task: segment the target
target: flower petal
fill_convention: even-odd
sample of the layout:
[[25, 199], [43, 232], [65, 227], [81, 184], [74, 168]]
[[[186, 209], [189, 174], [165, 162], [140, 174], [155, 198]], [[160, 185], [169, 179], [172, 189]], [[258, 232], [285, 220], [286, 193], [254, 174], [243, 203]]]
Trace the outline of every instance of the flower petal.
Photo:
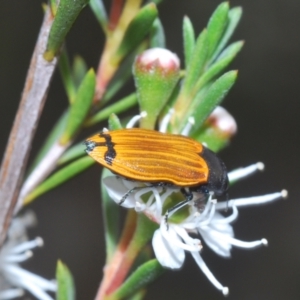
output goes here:
[[[185, 251], [181, 248], [173, 244], [163, 236], [160, 229], [155, 231], [152, 241], [152, 245], [157, 259], [162, 266], [167, 267], [173, 269], [177, 269], [181, 267], [184, 261], [185, 257]], [[180, 240], [175, 231], [170, 226], [168, 233], [171, 239]]]
[[198, 265], [202, 271], [207, 277], [210, 281], [218, 290], [222, 291], [223, 295], [228, 295], [229, 291], [228, 287], [223, 286], [215, 277], [209, 269], [198, 252], [193, 252], [191, 253], [195, 260], [195, 261]]
[[216, 211], [212, 220], [208, 225], [201, 226], [197, 227], [200, 234], [207, 245], [216, 253], [221, 256], [226, 257], [230, 257], [232, 253], [230, 253], [232, 246], [228, 241], [227, 237], [233, 237], [234, 235], [232, 226], [229, 223], [221, 222], [226, 219], [226, 218]]
[[[106, 188], [107, 192], [112, 199], [113, 200], [119, 205], [123, 197], [127, 194], [129, 190], [135, 187], [131, 182], [132, 187], [128, 188], [124, 183], [122, 179], [116, 176], [109, 176], [103, 179], [103, 183]], [[124, 202], [122, 202], [121, 206], [128, 208], [134, 208], [136, 203], [134, 195], [134, 193], [129, 193], [126, 198]]]

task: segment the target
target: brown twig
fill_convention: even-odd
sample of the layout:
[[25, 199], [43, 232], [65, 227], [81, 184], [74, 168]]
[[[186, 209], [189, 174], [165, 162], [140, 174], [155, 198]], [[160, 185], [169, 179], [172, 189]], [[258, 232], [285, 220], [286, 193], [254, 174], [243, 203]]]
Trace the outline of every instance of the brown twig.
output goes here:
[[50, 63], [43, 59], [43, 53], [45, 52], [49, 33], [53, 20], [50, 8], [48, 8], [45, 13], [44, 19], [30, 64], [21, 100], [10, 135], [1, 167], [0, 174], [0, 246], [2, 245], [13, 214], [14, 208], [19, 194], [24, 172], [36, 127], [44, 105], [51, 78], [57, 63], [57, 58], [54, 58]]

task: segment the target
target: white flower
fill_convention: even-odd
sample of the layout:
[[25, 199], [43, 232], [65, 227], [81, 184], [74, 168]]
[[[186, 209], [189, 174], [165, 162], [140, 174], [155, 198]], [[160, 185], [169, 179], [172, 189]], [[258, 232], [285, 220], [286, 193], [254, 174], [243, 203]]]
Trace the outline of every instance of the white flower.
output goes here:
[[[263, 239], [249, 242], [242, 241], [235, 238], [233, 228], [231, 224], [238, 216], [238, 207], [266, 203], [288, 196], [285, 190], [281, 192], [266, 195], [247, 198], [236, 199], [218, 203], [210, 196], [202, 212], [197, 208], [193, 200], [190, 204], [190, 215], [179, 223], [171, 223], [169, 218], [168, 224], [166, 224], [166, 217], [163, 213], [164, 202], [173, 192], [179, 192], [179, 188], [167, 188], [129, 181], [116, 176], [106, 177], [103, 182], [111, 198], [117, 203], [127, 208], [135, 208], [136, 211], [142, 212], [152, 220], [160, 225], [159, 229], [155, 231], [152, 242], [153, 247], [156, 257], [162, 266], [173, 269], [177, 269], [181, 267], [185, 258], [185, 251], [190, 252], [198, 266], [217, 289], [221, 290], [224, 295], [229, 294], [229, 289], [221, 284], [211, 272], [201, 257], [200, 252], [202, 245], [199, 239], [191, 236], [190, 234], [199, 234], [206, 245], [219, 255], [225, 257], [230, 257], [232, 246], [249, 249], [264, 245], [267, 245], [267, 240]], [[229, 173], [228, 176], [231, 182], [241, 179], [264, 167], [262, 163], [257, 163], [246, 168], [242, 168]], [[220, 212], [227, 208], [232, 210], [231, 215], [225, 217]], [[177, 211], [172, 211], [168, 217], [175, 213]]]
[[55, 281], [47, 280], [22, 268], [20, 265], [21, 262], [25, 261], [33, 255], [31, 250], [42, 246], [43, 242], [42, 238], [38, 237], [34, 240], [28, 241], [26, 233], [26, 229], [34, 224], [35, 220], [33, 213], [28, 213], [24, 215], [25, 216], [14, 218], [8, 231], [8, 237], [0, 252], [0, 271], [1, 277], [3, 277], [6, 283], [6, 288], [0, 291], [0, 299], [14, 299], [23, 295], [25, 289], [38, 299], [43, 300], [52, 300], [53, 298], [48, 295], [46, 291], [55, 292], [57, 288]]

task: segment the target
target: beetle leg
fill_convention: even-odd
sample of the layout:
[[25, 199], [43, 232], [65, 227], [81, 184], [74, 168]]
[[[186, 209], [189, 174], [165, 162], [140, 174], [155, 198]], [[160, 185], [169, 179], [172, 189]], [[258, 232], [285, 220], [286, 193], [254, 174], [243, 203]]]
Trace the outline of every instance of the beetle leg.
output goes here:
[[127, 191], [123, 196], [118, 204], [121, 205], [122, 205], [129, 195], [133, 192], [139, 189], [145, 188], [147, 187], [144, 186], [140, 187], [135, 187]]
[[169, 227], [168, 222], [169, 214], [172, 212], [174, 212], [182, 208], [183, 207], [193, 199], [193, 193], [189, 190], [187, 190], [183, 188], [179, 191], [185, 196], [185, 200], [182, 201], [177, 204], [169, 209], [167, 211], [164, 217], [165, 218], [165, 222], [168, 230]]
[[[160, 187], [164, 188], [164, 187], [169, 185], [169, 184], [162, 182], [158, 183], [154, 183], [147, 186], [143, 186], [135, 187], [127, 191], [123, 196], [118, 204], [120, 205], [124, 204], [123, 203], [131, 193], [137, 190], [145, 188], [154, 187]], [[127, 180], [129, 179], [124, 178]]]
[[124, 204], [123, 203], [131, 193], [137, 190], [151, 187], [162, 186], [158, 184], [150, 184], [152, 185], [145, 186], [141, 186], [135, 187], [127, 191], [123, 196], [118, 204], [120, 205]]

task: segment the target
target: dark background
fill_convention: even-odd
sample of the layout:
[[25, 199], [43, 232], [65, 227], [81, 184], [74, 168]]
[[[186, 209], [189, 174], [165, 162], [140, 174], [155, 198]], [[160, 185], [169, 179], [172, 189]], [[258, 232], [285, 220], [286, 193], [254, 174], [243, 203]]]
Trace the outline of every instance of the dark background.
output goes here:
[[[299, 160], [300, 40], [300, 2], [296, 0], [251, 0], [231, 0], [231, 6], [243, 6], [244, 15], [233, 40], [244, 39], [247, 43], [231, 67], [239, 70], [239, 79], [223, 104], [236, 118], [238, 125], [238, 133], [228, 148], [220, 154], [230, 169], [260, 161], [265, 162], [266, 168], [264, 172], [238, 184], [230, 192], [230, 198], [257, 195], [288, 189], [290, 198], [269, 205], [242, 209], [235, 229], [236, 237], [245, 240], [254, 240], [266, 237], [270, 246], [249, 251], [233, 248], [232, 259], [222, 259], [205, 247], [203, 254], [205, 261], [220, 282], [230, 288], [230, 299], [300, 299], [300, 245]], [[31, 236], [41, 235], [45, 241], [45, 247], [35, 252], [35, 258], [26, 266], [35, 272], [49, 278], [54, 278], [56, 259], [60, 258], [69, 266], [75, 277], [78, 299], [93, 299], [102, 275], [104, 260], [104, 248], [101, 208], [99, 197], [99, 166], [88, 171], [39, 199], [31, 206], [38, 215], [39, 226], [31, 232]], [[2, 156], [21, 94], [27, 69], [42, 19], [41, 1], [23, 0], [0, 0], [0, 152]], [[189, 254], [182, 269], [176, 272], [168, 271], [154, 284], [150, 287], [146, 299], [223, 299], [221, 293], [215, 289], [198, 268]], [[205, 26], [211, 14], [220, 1], [191, 0], [187, 1], [169, 0], [160, 5], [160, 16], [166, 31], [167, 47], [182, 57], [182, 40], [181, 27], [183, 15], [189, 15], [198, 33]], [[96, 67], [103, 42], [103, 35], [88, 7], [83, 11], [68, 38], [69, 53], [82, 55], [90, 66]], [[49, 130], [67, 104], [66, 97], [57, 72], [56, 73], [33, 146], [33, 154], [37, 152]]]

